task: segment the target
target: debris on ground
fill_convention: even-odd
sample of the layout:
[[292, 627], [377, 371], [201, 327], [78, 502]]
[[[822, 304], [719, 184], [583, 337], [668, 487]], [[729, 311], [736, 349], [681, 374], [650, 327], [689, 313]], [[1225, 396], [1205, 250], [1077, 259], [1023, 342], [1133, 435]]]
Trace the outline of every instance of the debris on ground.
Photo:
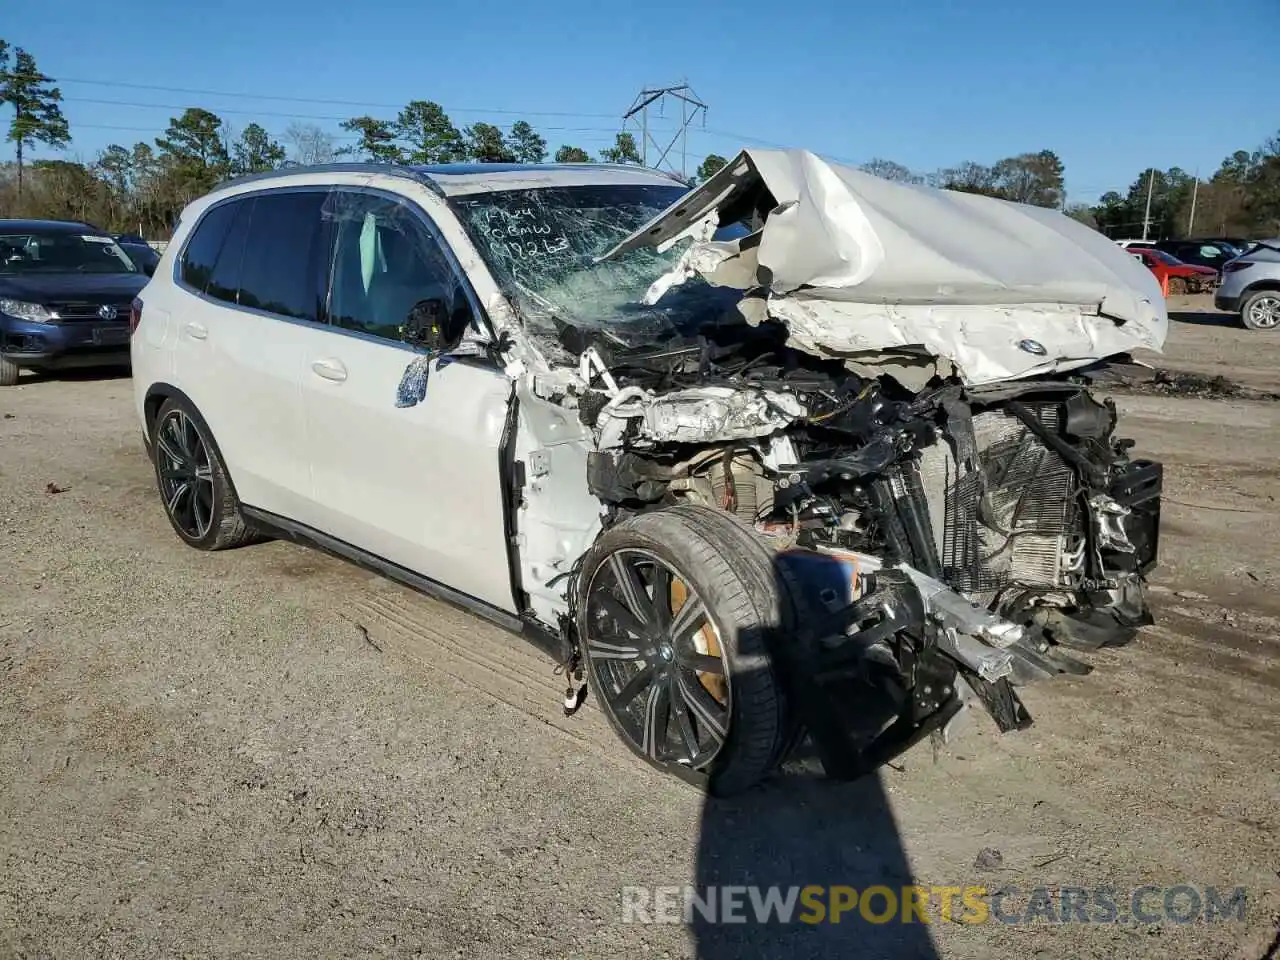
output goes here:
[[1000, 850], [993, 848], [983, 848], [978, 853], [974, 863], [976, 869], [991, 870], [999, 868], [1003, 865], [1003, 856]]
[[1253, 389], [1221, 375], [1214, 376], [1156, 368], [1148, 376], [1140, 378], [1122, 378], [1118, 384], [1129, 392], [1202, 399], [1234, 399], [1272, 401], [1280, 400], [1280, 394]]
[[45, 492], [50, 495], [60, 494], [68, 491], [71, 488], [60, 486], [54, 482], [51, 481], [46, 484]]

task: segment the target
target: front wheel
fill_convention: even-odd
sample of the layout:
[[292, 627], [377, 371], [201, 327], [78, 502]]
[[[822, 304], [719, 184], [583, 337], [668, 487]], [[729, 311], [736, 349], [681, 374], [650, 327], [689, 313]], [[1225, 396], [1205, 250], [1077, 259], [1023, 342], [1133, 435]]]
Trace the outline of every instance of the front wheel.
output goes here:
[[579, 581], [578, 630], [589, 686], [615, 730], [635, 752], [661, 768], [703, 779], [710, 790], [722, 796], [743, 791], [764, 778], [779, 760], [791, 729], [782, 688], [771, 650], [789, 618], [784, 592], [774, 573], [770, 554], [751, 531], [729, 515], [704, 507], [688, 505], [637, 516], [605, 531], [584, 558]]
[[19, 376], [20, 369], [14, 362], [4, 357], [0, 356], [0, 386], [12, 386], [17, 384]]

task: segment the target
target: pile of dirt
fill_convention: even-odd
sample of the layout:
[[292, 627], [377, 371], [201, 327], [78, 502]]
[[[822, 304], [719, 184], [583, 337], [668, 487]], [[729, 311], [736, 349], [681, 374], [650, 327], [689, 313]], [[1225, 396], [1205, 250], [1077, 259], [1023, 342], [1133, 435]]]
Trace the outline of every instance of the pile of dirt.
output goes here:
[[1148, 377], [1129, 379], [1123, 382], [1123, 388], [1128, 392], [1214, 400], [1280, 400], [1280, 395], [1253, 389], [1221, 375], [1213, 376], [1155, 368]]

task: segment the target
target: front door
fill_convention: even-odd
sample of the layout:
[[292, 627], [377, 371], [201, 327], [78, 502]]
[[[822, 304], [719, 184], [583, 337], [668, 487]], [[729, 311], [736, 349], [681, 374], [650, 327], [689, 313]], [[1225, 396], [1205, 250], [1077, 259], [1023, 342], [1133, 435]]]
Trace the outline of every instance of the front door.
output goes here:
[[424, 393], [400, 389], [407, 370], [425, 355], [404, 341], [411, 314], [426, 302], [448, 321], [466, 323], [469, 316], [462, 281], [443, 254], [423, 211], [405, 201], [380, 194], [337, 189], [325, 208], [334, 238], [329, 287], [329, 329], [311, 341], [303, 372], [303, 399], [314, 496], [315, 526], [338, 539], [504, 610], [515, 612], [507, 557], [499, 457], [511, 396], [511, 382], [498, 368], [474, 361], [430, 362]]

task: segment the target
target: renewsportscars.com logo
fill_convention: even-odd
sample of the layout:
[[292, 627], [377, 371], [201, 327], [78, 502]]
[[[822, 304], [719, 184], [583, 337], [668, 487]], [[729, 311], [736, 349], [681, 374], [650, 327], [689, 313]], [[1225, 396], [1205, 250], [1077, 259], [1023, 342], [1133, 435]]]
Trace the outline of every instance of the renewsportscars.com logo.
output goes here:
[[1222, 888], [1181, 884], [1168, 887], [1145, 885], [1133, 888], [1046, 886], [1023, 889], [1011, 885], [993, 889], [983, 886], [870, 886], [860, 890], [851, 886], [691, 886], [623, 887], [621, 901], [623, 922], [689, 924], [697, 920], [708, 923], [815, 924], [848, 922], [885, 923], [929, 923], [939, 920], [969, 924], [1086, 923], [1142, 924], [1241, 921], [1245, 920], [1246, 892], [1244, 887]]

